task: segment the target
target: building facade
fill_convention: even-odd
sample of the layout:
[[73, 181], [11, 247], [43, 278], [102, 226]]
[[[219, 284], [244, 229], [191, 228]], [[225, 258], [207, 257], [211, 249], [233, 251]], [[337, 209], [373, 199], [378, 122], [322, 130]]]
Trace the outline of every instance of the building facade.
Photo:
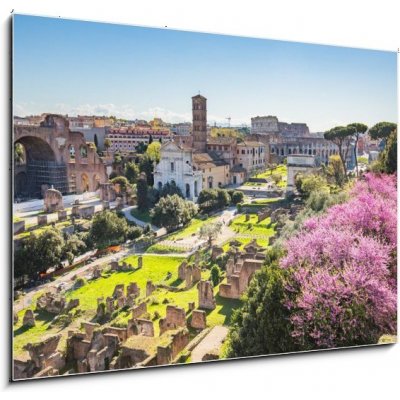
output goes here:
[[14, 143], [19, 143], [23, 146], [25, 153], [25, 162], [14, 165], [14, 183], [15, 195], [28, 198], [39, 198], [45, 189], [53, 186], [63, 194], [74, 193], [78, 194], [88, 191], [96, 191], [101, 183], [107, 182], [107, 176], [105, 166], [99, 156], [93, 143], [85, 141], [84, 135], [80, 132], [74, 132], [69, 129], [69, 121], [61, 115], [47, 114], [43, 118], [39, 126], [33, 125], [14, 125]]
[[168, 183], [174, 182], [180, 189], [185, 198], [193, 201], [197, 201], [198, 196], [203, 187], [202, 185], [203, 179], [202, 180], [203, 174], [194, 164], [192, 149], [184, 146], [179, 145], [173, 141], [169, 141], [161, 146], [160, 152], [161, 154], [160, 161], [156, 166], [154, 172], [154, 187], [159, 190]]
[[198, 152], [207, 152], [207, 99], [203, 96], [197, 95], [192, 98], [192, 111], [193, 121], [192, 126], [193, 146], [194, 150]]
[[265, 169], [266, 165], [267, 157], [266, 147], [267, 147], [264, 143], [255, 141], [245, 141], [237, 144], [236, 159], [235, 163], [246, 170], [247, 174], [251, 174], [252, 171], [258, 170]]
[[108, 151], [112, 153], [118, 151], [122, 153], [127, 153], [135, 151], [136, 146], [140, 143], [148, 144], [151, 136], [154, 141], [158, 140], [158, 141], [162, 142], [170, 138], [171, 134], [170, 130], [165, 128], [158, 129], [154, 129], [143, 127], [122, 127], [118, 128], [109, 128], [106, 132], [106, 138], [110, 139], [111, 145]]

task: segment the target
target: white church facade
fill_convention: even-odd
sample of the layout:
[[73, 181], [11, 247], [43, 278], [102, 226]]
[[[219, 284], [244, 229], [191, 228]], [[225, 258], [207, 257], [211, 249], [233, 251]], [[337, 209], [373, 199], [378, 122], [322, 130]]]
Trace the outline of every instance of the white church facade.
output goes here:
[[165, 142], [161, 147], [161, 157], [160, 162], [156, 165], [154, 173], [154, 187], [159, 190], [166, 184], [174, 181], [179, 188], [186, 199], [196, 202], [202, 189], [202, 173], [193, 163], [193, 150], [184, 146], [180, 145], [173, 141]]

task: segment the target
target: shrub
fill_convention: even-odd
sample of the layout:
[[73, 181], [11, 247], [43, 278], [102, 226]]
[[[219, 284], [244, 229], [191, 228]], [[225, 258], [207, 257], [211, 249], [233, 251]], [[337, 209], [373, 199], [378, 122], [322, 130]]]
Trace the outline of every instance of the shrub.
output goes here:
[[219, 284], [220, 280], [221, 272], [220, 267], [219, 269], [218, 265], [214, 265], [211, 269], [210, 274], [211, 280], [213, 284], [214, 288], [215, 287]]
[[185, 200], [175, 194], [175, 195], [163, 197], [160, 200], [151, 212], [152, 222], [157, 226], [164, 227], [170, 231], [178, 228], [178, 227], [186, 225], [197, 213], [197, 206], [193, 202]]
[[243, 192], [239, 191], [234, 191], [232, 195], [231, 196], [231, 201], [233, 205], [237, 205], [237, 204], [242, 202], [244, 198], [244, 196]]
[[225, 350], [225, 356], [229, 358], [271, 354], [294, 351], [298, 350], [298, 346], [294, 342], [291, 333], [290, 313], [285, 304], [285, 278], [288, 273], [284, 270], [280, 269], [276, 264], [271, 264], [256, 273], [249, 286], [244, 298], [244, 302], [242, 307], [234, 311], [231, 321], [231, 325]]
[[395, 177], [369, 174], [356, 184], [352, 191], [353, 198], [348, 202], [331, 207], [325, 215], [308, 219], [300, 232], [289, 240], [286, 245], [287, 254], [281, 262], [281, 267], [293, 272], [288, 283], [289, 294], [286, 305], [292, 312], [290, 319], [293, 325], [293, 336], [302, 349], [322, 348], [376, 343], [381, 334], [394, 332], [396, 328], [396, 253], [397, 249], [396, 232], [397, 209]]

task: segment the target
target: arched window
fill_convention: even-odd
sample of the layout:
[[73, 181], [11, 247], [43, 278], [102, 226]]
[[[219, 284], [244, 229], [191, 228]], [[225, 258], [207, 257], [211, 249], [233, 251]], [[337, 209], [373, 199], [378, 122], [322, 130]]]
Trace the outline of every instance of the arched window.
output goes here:
[[75, 147], [72, 145], [69, 146], [69, 151], [70, 159], [73, 159], [71, 160], [75, 159]]
[[194, 194], [196, 198], [198, 195], [198, 185], [196, 180], [194, 183]]
[[190, 186], [187, 182], [186, 185], [186, 190], [185, 192], [186, 198], [190, 198], [191, 196], [190, 190]]
[[82, 158], [87, 158], [87, 147], [82, 145], [81, 147], [80, 145], [80, 154]]
[[161, 191], [162, 189], [162, 185], [163, 187], [162, 182], [158, 182], [158, 190]]

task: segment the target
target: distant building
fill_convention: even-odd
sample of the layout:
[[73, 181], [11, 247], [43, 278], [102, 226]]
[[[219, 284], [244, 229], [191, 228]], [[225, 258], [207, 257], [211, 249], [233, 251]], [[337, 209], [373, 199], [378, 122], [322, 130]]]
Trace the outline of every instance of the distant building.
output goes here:
[[259, 116], [251, 118], [251, 134], [265, 135], [269, 135], [280, 134], [283, 136], [302, 136], [300, 137], [308, 136], [310, 133], [307, 124], [303, 123], [292, 123], [280, 122], [276, 116]]
[[174, 134], [181, 136], [187, 136], [191, 135], [192, 129], [192, 124], [188, 122], [189, 123], [183, 123], [173, 124], [170, 129]]
[[113, 152], [118, 151], [122, 153], [127, 153], [135, 150], [136, 146], [140, 143], [148, 144], [151, 136], [153, 140], [163, 142], [171, 137], [171, 133], [169, 129], [164, 128], [154, 129], [143, 127], [122, 127], [120, 128], [109, 128], [106, 132], [106, 138], [110, 139], [111, 145], [108, 151]]
[[266, 165], [266, 157], [267, 159], [266, 150], [266, 146], [264, 143], [255, 141], [245, 141], [237, 144], [236, 164], [242, 167], [246, 170], [248, 174], [255, 170], [265, 169]]

